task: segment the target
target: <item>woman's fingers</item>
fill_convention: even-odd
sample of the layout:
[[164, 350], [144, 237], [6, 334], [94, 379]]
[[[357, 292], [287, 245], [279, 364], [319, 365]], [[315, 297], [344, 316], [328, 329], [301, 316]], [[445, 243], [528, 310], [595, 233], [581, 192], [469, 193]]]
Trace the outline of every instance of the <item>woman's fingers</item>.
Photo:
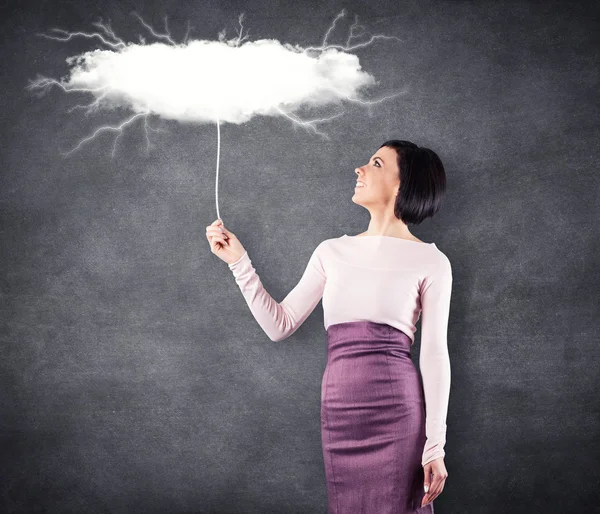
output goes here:
[[225, 245], [229, 245], [230, 244], [229, 239], [226, 238], [222, 236], [209, 236], [209, 242], [212, 244], [219, 242]]
[[211, 244], [215, 244], [218, 242], [223, 244], [224, 245], [229, 245], [229, 241], [223, 236], [215, 235], [217, 236], [209, 236], [211, 243]]
[[231, 253], [234, 252], [239, 253], [241, 245], [233, 233], [223, 227], [223, 223], [221, 219], [218, 219], [206, 227], [206, 236], [211, 248], [212, 253], [213, 253], [226, 261], [229, 259]]
[[226, 233], [218, 228], [214, 227], [208, 227], [206, 233], [207, 231], [207, 235], [216, 236], [229, 237]]
[[223, 237], [227, 239], [230, 237], [221, 228], [216, 226], [211, 225], [207, 227], [206, 232], [207, 237]]
[[443, 490], [445, 482], [445, 478], [437, 477], [439, 476], [435, 474], [430, 486], [428, 493], [423, 497], [422, 506], [426, 505], [428, 503], [432, 502]]

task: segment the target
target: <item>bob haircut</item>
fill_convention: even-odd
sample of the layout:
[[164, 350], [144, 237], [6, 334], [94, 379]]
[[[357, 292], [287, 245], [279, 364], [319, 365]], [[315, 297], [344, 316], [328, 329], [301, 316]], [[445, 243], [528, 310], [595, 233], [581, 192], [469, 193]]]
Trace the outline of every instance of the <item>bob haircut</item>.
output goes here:
[[440, 209], [445, 195], [446, 185], [446, 177], [443, 165], [437, 154], [428, 148], [419, 147], [410, 141], [400, 140], [388, 140], [379, 147], [387, 146], [396, 150], [400, 184], [394, 208], [394, 215], [406, 224], [418, 225], [428, 217], [433, 217]]

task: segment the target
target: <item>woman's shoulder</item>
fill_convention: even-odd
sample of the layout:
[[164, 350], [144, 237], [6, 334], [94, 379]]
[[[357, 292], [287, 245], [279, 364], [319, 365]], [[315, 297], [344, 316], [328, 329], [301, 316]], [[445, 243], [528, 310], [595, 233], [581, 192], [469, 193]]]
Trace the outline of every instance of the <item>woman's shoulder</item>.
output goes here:
[[452, 276], [452, 267], [451, 262], [449, 258], [443, 251], [436, 247], [434, 252], [433, 252], [429, 263], [430, 267], [430, 273], [437, 275], [447, 275]]

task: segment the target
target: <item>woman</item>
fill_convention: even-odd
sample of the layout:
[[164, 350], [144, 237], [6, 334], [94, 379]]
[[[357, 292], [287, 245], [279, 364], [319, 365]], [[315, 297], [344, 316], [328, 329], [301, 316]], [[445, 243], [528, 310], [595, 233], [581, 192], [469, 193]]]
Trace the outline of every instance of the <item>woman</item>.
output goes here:
[[[321, 429], [327, 488], [329, 514], [388, 514], [433, 513], [433, 501], [442, 491], [448, 474], [444, 465], [447, 408], [450, 388], [450, 365], [447, 344], [447, 331], [452, 283], [452, 270], [448, 258], [434, 244], [418, 240], [407, 228], [407, 224], [418, 224], [439, 211], [446, 186], [445, 172], [439, 157], [432, 151], [407, 141], [391, 140], [385, 142], [366, 165], [356, 168], [357, 180], [353, 201], [370, 211], [371, 219], [367, 232], [354, 236], [345, 235], [321, 242], [314, 251], [300, 281], [281, 303], [277, 303], [264, 288], [247, 253], [235, 235], [218, 220], [206, 228], [212, 252], [228, 264], [254, 317], [272, 341], [281, 341], [295, 332], [322, 298], [328, 341], [328, 360], [323, 376], [321, 394]], [[421, 322], [420, 378], [410, 356], [418, 318]]]

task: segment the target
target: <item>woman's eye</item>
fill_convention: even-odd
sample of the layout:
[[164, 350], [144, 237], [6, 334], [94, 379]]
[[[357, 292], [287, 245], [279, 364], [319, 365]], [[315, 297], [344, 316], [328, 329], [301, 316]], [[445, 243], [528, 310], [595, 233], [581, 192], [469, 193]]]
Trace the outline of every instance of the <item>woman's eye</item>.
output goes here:
[[379, 164], [378, 161], [374, 161], [374, 164]]

